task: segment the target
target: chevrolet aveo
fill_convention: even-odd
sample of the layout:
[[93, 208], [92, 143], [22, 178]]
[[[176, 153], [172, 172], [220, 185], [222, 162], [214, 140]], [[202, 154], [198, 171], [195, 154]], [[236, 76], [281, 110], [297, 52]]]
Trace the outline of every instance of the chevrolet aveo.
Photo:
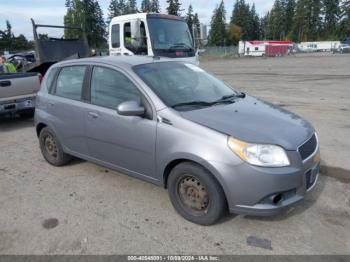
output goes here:
[[147, 57], [111, 57], [82, 59], [63, 62], [54, 65], [47, 74], [38, 95], [35, 115], [36, 129], [43, 157], [52, 165], [61, 166], [68, 163], [72, 155], [167, 188], [170, 199], [176, 211], [189, 221], [208, 226], [218, 221], [227, 212], [254, 215], [272, 215], [302, 200], [315, 184], [319, 173], [320, 159], [318, 139], [315, 130], [307, 121], [292, 113], [267, 102], [244, 94], [230, 87], [198, 67], [191, 64]]

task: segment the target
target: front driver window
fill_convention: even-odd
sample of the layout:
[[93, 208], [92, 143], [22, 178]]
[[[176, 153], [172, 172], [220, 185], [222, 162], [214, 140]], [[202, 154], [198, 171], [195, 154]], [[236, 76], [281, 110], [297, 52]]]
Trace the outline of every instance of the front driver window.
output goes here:
[[144, 22], [141, 22], [140, 25], [141, 41], [141, 45], [137, 48], [136, 48], [132, 45], [131, 26], [130, 22], [124, 24], [124, 44], [126, 48], [134, 53], [134, 54], [139, 55], [147, 55], [147, 37], [146, 30]]
[[141, 94], [137, 87], [124, 75], [121, 73], [112, 69], [101, 67], [94, 67], [92, 75], [91, 86], [91, 103], [96, 105], [114, 109], [116, 109], [119, 104], [126, 101], [134, 101], [141, 102]]

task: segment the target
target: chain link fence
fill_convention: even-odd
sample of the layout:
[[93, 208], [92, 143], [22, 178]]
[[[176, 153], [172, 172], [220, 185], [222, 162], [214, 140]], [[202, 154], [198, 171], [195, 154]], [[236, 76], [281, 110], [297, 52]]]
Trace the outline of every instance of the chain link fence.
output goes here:
[[236, 46], [212, 46], [210, 47], [206, 47], [202, 49], [199, 50], [199, 55], [203, 57], [238, 57], [238, 47]]

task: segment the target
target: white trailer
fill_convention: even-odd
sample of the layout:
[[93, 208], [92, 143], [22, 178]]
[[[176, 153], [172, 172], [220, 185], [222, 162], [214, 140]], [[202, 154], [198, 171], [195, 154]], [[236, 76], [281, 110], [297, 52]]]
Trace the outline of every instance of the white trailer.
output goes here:
[[283, 41], [261, 40], [254, 40], [252, 41], [240, 41], [239, 44], [239, 55], [244, 56], [262, 57], [263, 56], [273, 57], [280, 56], [284, 56], [289, 54], [289, 51], [292, 47], [292, 42], [290, 41]]
[[239, 44], [239, 55], [242, 56], [249, 56], [260, 57], [265, 56], [266, 47], [266, 43], [262, 41], [240, 41]]
[[114, 17], [109, 26], [109, 49], [110, 55], [136, 55], [159, 56], [171, 58], [181, 61], [189, 62], [194, 64], [198, 64], [198, 57], [192, 37], [191, 32], [183, 18], [176, 16], [162, 14], [148, 13], [139, 13]]
[[301, 42], [301, 43], [297, 45], [299, 50], [303, 52], [329, 52], [335, 49], [339, 49], [338, 48], [341, 42], [339, 41], [321, 41], [317, 42]]

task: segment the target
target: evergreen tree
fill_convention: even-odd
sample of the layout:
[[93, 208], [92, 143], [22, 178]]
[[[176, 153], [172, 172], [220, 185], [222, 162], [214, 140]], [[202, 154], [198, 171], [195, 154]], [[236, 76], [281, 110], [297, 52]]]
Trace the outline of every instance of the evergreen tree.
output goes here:
[[151, 0], [142, 0], [141, 4], [141, 8], [142, 12], [152, 12], [152, 4]]
[[22, 34], [21, 33], [18, 37], [14, 37], [13, 46], [12, 45], [13, 50], [19, 51], [22, 50], [26, 50], [30, 48], [32, 48], [31, 47], [28, 41], [24, 35]]
[[[274, 4], [270, 12], [265, 15], [260, 21], [260, 34], [262, 38], [271, 39], [289, 39], [295, 41], [309, 41], [337, 39], [344, 35], [349, 27], [349, 22], [346, 27], [346, 17], [349, 17], [344, 10], [350, 10], [349, 0], [275, 0]], [[237, 16], [242, 16], [242, 6], [243, 0], [237, 0], [235, 6], [233, 13], [233, 22], [237, 24]], [[242, 25], [251, 25], [244, 19], [240, 18]], [[245, 26], [242, 26], [244, 38], [246, 33]], [[254, 15], [251, 13], [250, 18]], [[342, 2], [342, 7], [339, 6]], [[239, 13], [237, 10], [241, 10]]]
[[284, 30], [287, 35], [288, 40], [289, 39], [293, 39], [292, 28], [293, 30], [293, 22], [295, 14], [295, 7], [296, 3], [295, 0], [288, 0], [285, 7], [285, 11]]
[[211, 21], [211, 28], [209, 38], [209, 44], [212, 45], [221, 46], [226, 45], [227, 38], [226, 29], [226, 11], [225, 9], [223, 0], [218, 4], [220, 5], [215, 8]]
[[106, 31], [106, 25], [104, 19], [103, 12], [99, 4], [98, 0], [95, 0], [94, 2], [93, 13], [94, 20], [93, 20], [95, 32], [94, 33], [93, 38], [95, 42], [95, 46], [97, 47], [101, 47], [102, 45], [106, 43], [107, 32]]
[[151, 12], [158, 13], [160, 13], [161, 9], [160, 11], [160, 7], [159, 0], [152, 0], [151, 5]]
[[199, 18], [198, 13], [195, 13], [194, 17], [193, 18], [193, 22], [195, 30], [195, 37], [198, 38], [200, 37], [200, 28], [201, 26]]
[[137, 4], [136, 0], [127, 0], [125, 11], [125, 14], [133, 14], [138, 12]]
[[260, 35], [260, 19], [257, 13], [256, 14], [255, 4], [253, 4], [251, 9], [250, 12], [250, 27], [248, 33], [250, 39], [259, 39]]
[[284, 17], [283, 13], [284, 13], [282, 4], [280, 0], [276, 0], [270, 13], [269, 18], [268, 24], [269, 30], [269, 35], [268, 37], [273, 40], [281, 40], [285, 37], [286, 33], [285, 34], [283, 23]]
[[342, 20], [341, 23], [341, 37], [346, 37], [350, 36], [350, 0], [344, 0], [341, 7]]
[[[67, 6], [67, 12], [64, 18], [64, 26], [74, 26], [82, 28], [86, 33], [87, 38], [90, 46], [95, 47], [100, 47], [106, 44], [106, 27], [103, 16], [103, 13], [97, 0], [72, 0], [66, 2]], [[66, 29], [65, 32], [65, 38], [73, 38], [80, 37], [80, 32], [77, 30]]]
[[186, 21], [192, 36], [193, 38], [194, 21], [194, 17], [192, 4], [191, 6], [190, 4], [185, 18]]
[[248, 40], [257, 39], [259, 34], [259, 18], [255, 10], [255, 5], [252, 6], [252, 7], [243, 0], [236, 0], [232, 13], [231, 20], [231, 25], [235, 25], [239, 27], [241, 29], [242, 35], [242, 39], [244, 40]]
[[168, 3], [168, 7], [166, 8], [168, 13], [168, 14], [173, 15], [179, 16], [181, 15], [181, 11], [184, 11], [181, 8], [181, 2], [180, 4], [179, 0], [167, 0], [166, 2]]
[[329, 36], [333, 36], [334, 37], [337, 33], [337, 28], [340, 15], [340, 1], [338, 0], [323, 0], [323, 4], [324, 22], [324, 34]]
[[109, 24], [112, 18], [118, 16], [125, 14], [126, 4], [124, 0], [111, 0], [108, 10], [108, 14], [107, 23]]
[[307, 5], [308, 15], [308, 39], [312, 41], [319, 40], [321, 32], [322, 27], [321, 14], [321, 0], [309, 0]]
[[0, 52], [7, 51], [22, 51], [32, 48], [32, 45], [31, 45], [23, 34], [21, 34], [17, 37], [13, 34], [12, 30], [12, 26], [10, 22], [6, 19], [6, 26], [5, 30], [0, 30]]
[[12, 49], [13, 45], [14, 39], [15, 38], [12, 32], [12, 27], [11, 23], [7, 20], [6, 21], [6, 28], [3, 32], [2, 30], [1, 39], [1, 46], [3, 46], [4, 50], [8, 50]]
[[268, 39], [270, 34], [268, 25], [270, 13], [268, 11], [267, 14], [260, 19], [260, 39], [265, 40], [267, 40]]
[[293, 32], [296, 37], [297, 41], [306, 41], [307, 39], [307, 30], [308, 32], [307, 25], [307, 18], [306, 1], [308, 0], [298, 0], [296, 6], [296, 10], [293, 25]]

